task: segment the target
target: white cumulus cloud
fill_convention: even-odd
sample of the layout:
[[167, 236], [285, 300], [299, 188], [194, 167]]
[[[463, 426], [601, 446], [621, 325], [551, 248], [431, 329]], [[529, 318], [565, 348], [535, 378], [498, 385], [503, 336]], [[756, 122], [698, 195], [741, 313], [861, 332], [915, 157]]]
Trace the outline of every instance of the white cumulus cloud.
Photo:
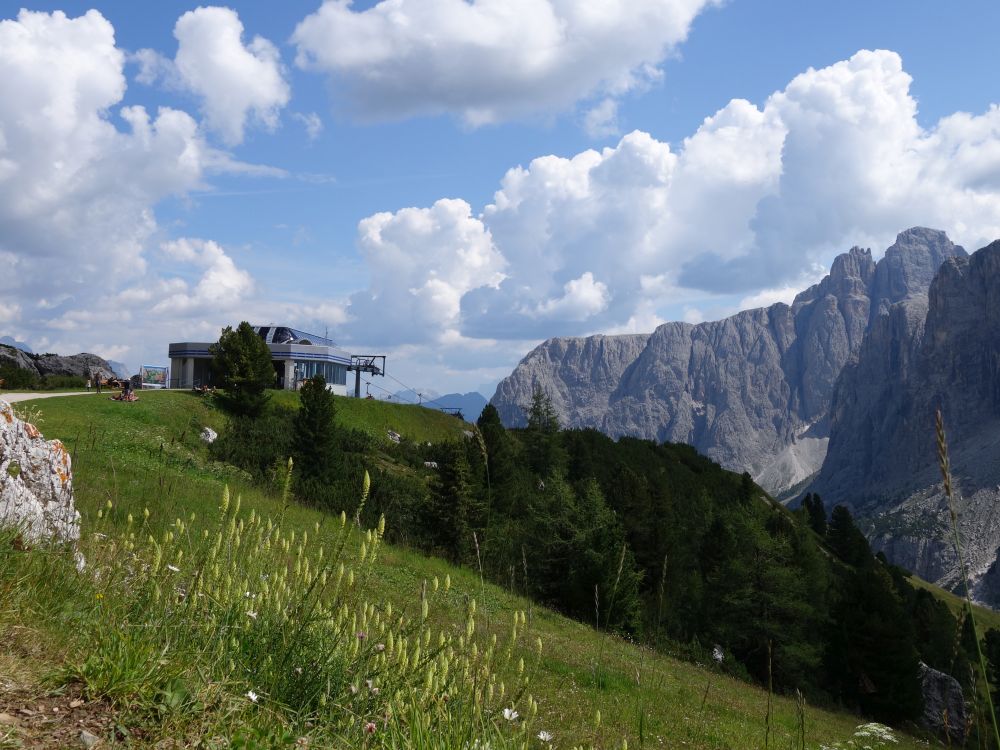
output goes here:
[[[711, 311], [786, 299], [852, 244], [869, 245], [877, 252], [890, 245], [897, 232], [914, 225], [939, 227], [972, 250], [1000, 237], [1000, 107], [993, 105], [980, 115], [956, 113], [925, 129], [918, 123], [910, 78], [896, 52], [862, 50], [849, 59], [819, 70], [808, 69], [759, 106], [734, 98], [675, 148], [641, 131], [625, 135], [615, 147], [585, 151], [571, 157], [545, 156], [506, 172], [492, 201], [476, 219], [465, 212], [439, 216], [441, 221], [462, 221], [465, 241], [486, 244], [503, 278], [450, 286], [446, 315], [437, 316], [438, 330], [455, 329], [463, 336], [487, 339], [530, 339], [632, 329], [660, 321], [664, 309], [693, 320], [707, 299]], [[422, 235], [400, 221], [393, 242], [397, 265], [409, 267], [407, 286], [416, 290], [434, 282], [417, 261], [426, 250]], [[373, 284], [392, 274], [388, 267], [372, 267]]]
[[359, 227], [359, 245], [371, 271], [372, 280], [369, 290], [352, 295], [349, 310], [356, 323], [359, 336], [371, 342], [415, 342], [432, 341], [457, 324], [462, 296], [473, 288], [496, 285], [503, 279], [504, 262], [480, 220], [472, 216], [470, 206], [465, 201], [441, 199], [428, 209], [409, 208], [393, 213], [380, 213], [363, 220]]
[[149, 253], [149, 248], [160, 231], [153, 209], [162, 199], [206, 187], [206, 176], [218, 172], [267, 173], [271, 170], [240, 163], [203, 142], [197, 122], [185, 112], [163, 106], [153, 113], [140, 106], [126, 106], [125, 53], [116, 46], [114, 27], [95, 9], [73, 19], [62, 12], [45, 13], [22, 10], [15, 19], [0, 20], [0, 294], [2, 318], [20, 317], [19, 330], [34, 346], [55, 351], [120, 351], [124, 340], [164, 341], [177, 321], [192, 318], [201, 329], [216, 329], [255, 289], [251, 278], [215, 243], [185, 239], [191, 248]]
[[179, 45], [173, 62], [150, 49], [141, 50], [134, 55], [140, 66], [139, 81], [145, 83], [163, 80], [167, 85], [188, 90], [199, 97], [207, 126], [218, 133], [229, 146], [242, 143], [248, 121], [252, 121], [271, 131], [278, 126], [280, 110], [289, 102], [290, 92], [277, 47], [267, 39], [258, 35], [245, 44], [243, 40], [244, 27], [236, 11], [223, 7], [200, 7], [182, 15], [175, 24], [174, 33]]
[[[351, 0], [325, 0], [320, 8], [300, 22], [291, 39], [297, 48], [297, 66], [329, 74], [332, 87], [346, 97], [357, 114], [370, 118], [396, 118], [414, 115], [450, 113], [475, 126], [528, 115], [557, 113], [571, 109], [576, 102], [593, 97], [618, 97], [660, 78], [657, 66], [687, 35], [694, 17], [715, 0], [606, 0], [599, 2], [564, 0], [385, 0], [366, 10], [354, 10]], [[603, 105], [603, 122], [594, 126], [609, 127], [609, 105]]]

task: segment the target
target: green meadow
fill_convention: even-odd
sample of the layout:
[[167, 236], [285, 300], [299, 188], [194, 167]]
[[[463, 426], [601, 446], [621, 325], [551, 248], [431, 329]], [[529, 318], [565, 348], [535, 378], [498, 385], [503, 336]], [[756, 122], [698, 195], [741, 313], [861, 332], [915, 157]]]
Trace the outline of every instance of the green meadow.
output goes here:
[[[124, 404], [93, 396], [55, 398], [16, 405], [37, 421], [46, 438], [60, 438], [72, 455], [76, 501], [82, 517], [82, 550], [91, 562], [83, 575], [54, 551], [5, 548], [0, 557], [0, 680], [38, 697], [76, 690], [114, 726], [105, 740], [140, 747], [171, 747], [166, 741], [209, 747], [444, 747], [814, 748], [848, 740], [864, 719], [835, 709], [806, 705], [794, 695], [777, 695], [726, 674], [724, 668], [673, 657], [601, 632], [537, 606], [510, 591], [483, 581], [477, 572], [379, 542], [380, 536], [249, 482], [242, 472], [212, 460], [199, 436], [203, 427], [225, 430], [226, 417], [207, 398], [181, 392], [142, 392], [138, 403]], [[337, 421], [382, 439], [390, 429], [418, 443], [460, 439], [468, 426], [453, 417], [416, 406], [337, 398]], [[0, 747], [54, 747], [35, 729], [0, 725]], [[367, 653], [358, 620], [373, 633], [393, 633], [411, 646]], [[359, 708], [355, 696], [366, 669], [386, 686]], [[301, 662], [318, 676], [306, 685], [288, 681], [288, 665]], [[149, 629], [148, 643], [121, 635], [123, 621]], [[897, 748], [927, 747], [927, 739], [899, 731]], [[179, 592], [165, 590], [174, 569], [192, 583]], [[226, 564], [207, 565], [215, 538]], [[425, 640], [427, 652], [416, 660], [411, 645]], [[253, 589], [272, 573], [285, 582]], [[345, 562], [344, 582], [326, 583]], [[239, 599], [261, 596], [260, 612]], [[230, 500], [226, 511], [219, 510], [226, 487]], [[341, 562], [323, 567], [337, 551]]]

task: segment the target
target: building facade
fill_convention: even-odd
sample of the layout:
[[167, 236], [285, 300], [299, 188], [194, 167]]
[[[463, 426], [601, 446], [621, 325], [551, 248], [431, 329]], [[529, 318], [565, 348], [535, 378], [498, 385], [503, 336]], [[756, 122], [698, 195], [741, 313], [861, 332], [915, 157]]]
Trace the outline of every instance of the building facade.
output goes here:
[[[347, 395], [347, 372], [352, 356], [328, 339], [283, 326], [254, 326], [255, 330], [268, 346], [275, 372], [275, 387], [296, 391], [302, 382], [321, 374], [333, 392], [339, 395]], [[210, 342], [178, 342], [169, 344], [170, 368], [170, 388], [196, 388], [212, 385]]]

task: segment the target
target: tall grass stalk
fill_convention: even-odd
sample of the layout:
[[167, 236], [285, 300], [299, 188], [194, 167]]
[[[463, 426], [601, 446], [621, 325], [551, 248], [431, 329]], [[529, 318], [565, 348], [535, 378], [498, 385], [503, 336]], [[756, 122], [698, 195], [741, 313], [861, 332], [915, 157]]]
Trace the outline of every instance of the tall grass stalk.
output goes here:
[[[0, 591], [5, 592], [0, 613], [61, 634], [69, 657], [62, 680], [79, 683], [89, 697], [107, 701], [170, 736], [176, 732], [200, 735], [205, 728], [249, 747], [286, 747], [283, 737], [307, 735], [311, 746], [385, 748], [474, 746], [476, 740], [502, 750], [526, 745], [537, 709], [519, 653], [526, 616], [516, 611], [507, 639], [477, 636], [475, 600], [469, 600], [464, 629], [435, 630], [428, 613], [435, 595], [423, 596], [418, 616], [409, 617], [387, 604], [376, 604], [366, 571], [375, 563], [385, 526], [358, 532], [344, 514], [325, 535], [319, 523], [310, 529], [288, 528], [241, 506], [226, 490], [215, 518], [200, 527], [193, 513], [162, 529], [149, 524], [149, 513], [125, 514], [109, 501], [83, 542], [89, 565], [82, 574], [76, 571], [71, 551], [56, 547], [19, 552], [0, 529]], [[500, 676], [508, 671], [517, 675], [508, 690]], [[504, 718], [503, 708], [521, 713], [517, 722]], [[454, 742], [424, 742], [418, 738], [439, 738]]]
[[[979, 664], [983, 678], [987, 675], [986, 665], [980, 642], [979, 630], [976, 624], [963, 547], [962, 546], [952, 482], [949, 457], [942, 412], [938, 408], [935, 419], [935, 427], [938, 459], [943, 481], [943, 488], [948, 504], [954, 543], [961, 571], [966, 610], [972, 626]], [[988, 688], [986, 692], [986, 703], [989, 709], [995, 746], [1000, 749], [1000, 729], [998, 725], [992, 697]]]

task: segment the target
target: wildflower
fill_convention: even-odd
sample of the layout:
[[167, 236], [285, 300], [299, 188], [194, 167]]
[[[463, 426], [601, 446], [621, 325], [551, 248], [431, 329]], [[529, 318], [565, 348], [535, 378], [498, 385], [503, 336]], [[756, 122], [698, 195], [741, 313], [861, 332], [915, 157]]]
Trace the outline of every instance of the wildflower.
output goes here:
[[553, 735], [549, 732], [545, 730], [538, 731], [537, 737], [540, 741], [548, 743], [552, 741]]
[[724, 654], [722, 648], [717, 643], [713, 649], [712, 653], [712, 657], [714, 661], [718, 664], [722, 663], [724, 659]]
[[251, 690], [246, 693], [246, 697], [252, 702], [257, 704], [259, 697], [254, 691]]
[[247, 616], [254, 620], [256, 620], [258, 616], [258, 613], [254, 611], [247, 611]]
[[366, 637], [366, 633], [363, 631], [358, 631], [356, 635], [358, 639], [363, 641]]
[[516, 721], [519, 717], [519, 713], [515, 709], [511, 708], [503, 708], [503, 717], [507, 720], [512, 722]]
[[180, 568], [173, 565], [169, 564], [165, 567], [169, 570], [173, 572], [180, 572]]
[[375, 651], [379, 652], [383, 652], [385, 649], [385, 645], [381, 643], [379, 643], [374, 646]]
[[358, 687], [356, 685], [352, 684], [348, 687], [352, 695], [356, 695], [358, 691]]
[[296, 667], [294, 671], [299, 675], [303, 674], [303, 668], [301, 667]]
[[364, 730], [366, 734], [373, 734], [377, 731], [377, 726], [375, 722], [369, 721], [364, 726]]

